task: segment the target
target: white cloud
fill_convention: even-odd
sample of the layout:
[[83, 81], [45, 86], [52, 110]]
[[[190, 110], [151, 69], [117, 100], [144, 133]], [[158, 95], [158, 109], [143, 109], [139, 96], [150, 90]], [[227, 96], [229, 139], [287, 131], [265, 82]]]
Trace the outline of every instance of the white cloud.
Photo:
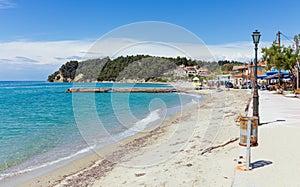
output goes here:
[[17, 5], [16, 4], [8, 0], [0, 0], [0, 9], [6, 9], [13, 8]]
[[0, 42], [0, 80], [46, 80], [48, 75], [52, 73], [58, 69], [61, 65], [67, 61], [72, 60], [81, 60], [85, 55], [85, 51], [87, 51], [91, 44], [91, 42], [85, 41], [63, 41], [43, 42], [21, 41], [16, 41], [12, 42]]
[[[61, 64], [69, 60], [79, 60], [109, 56], [114, 57], [122, 55], [147, 54], [161, 56], [168, 56], [172, 57], [183, 56], [187, 56], [196, 59], [206, 59], [210, 58], [219, 59], [235, 60], [244, 59], [249, 59], [253, 58], [254, 51], [252, 42], [242, 42], [214, 45], [195, 44], [171, 43], [140, 41], [134, 40], [132, 39], [112, 38], [94, 42], [77, 40], [71, 41], [54, 41], [38, 42], [26, 41], [4, 42], [0, 43], [0, 63], [20, 64], [26, 64], [30, 63], [38, 65], [45, 64]], [[269, 46], [272, 42], [263, 42], [259, 47]]]
[[19, 41], [12, 42], [0, 43], [0, 63], [21, 64], [25, 64], [32, 63], [37, 65], [46, 64], [60, 64], [68, 60], [74, 60], [81, 59], [85, 55], [84, 52], [88, 49], [92, 42], [82, 41], [67, 41], [41, 42]]
[[[100, 56], [107, 56], [114, 57], [122, 55], [147, 54], [159, 56], [166, 56], [170, 57], [185, 56], [194, 59], [206, 60], [210, 61], [217, 60], [234, 60], [238, 61], [247, 62], [254, 58], [254, 46], [252, 41], [246, 41], [223, 44], [215, 45], [206, 45], [201, 43], [197, 44], [181, 43], [173, 43], [153, 42], [133, 40], [131, 39], [113, 38], [115, 39], [107, 39], [97, 43], [95, 45], [91, 50], [94, 54], [98, 52]], [[261, 48], [264, 47], [270, 46], [272, 42], [262, 42], [259, 44], [258, 57], [259, 59], [261, 56]]]
[[[38, 42], [28, 41], [0, 42], [0, 62], [1, 74], [5, 73], [8, 66], [10, 70], [14, 68], [23, 73], [28, 71], [28, 74], [38, 74], [37, 71], [47, 74], [39, 79], [44, 79], [62, 64], [70, 60], [80, 60], [103, 57], [107, 56], [114, 57], [121, 55], [148, 54], [159, 56], [168, 56], [170, 57], [185, 56], [195, 59], [210, 60], [237, 60], [247, 62], [254, 58], [254, 47], [251, 41], [214, 45], [195, 44], [148, 42], [124, 38], [108, 38], [95, 42], [89, 41], [75, 41], [42, 41]], [[262, 46], [270, 46], [271, 42], [262, 42], [259, 47], [259, 57]], [[22, 79], [21, 74], [19, 75], [15, 75], [16, 79]], [[0, 79], [4, 79], [5, 75], [1, 75]], [[13, 75], [9, 76], [13, 79]]]
[[183, 43], [171, 43], [152, 41], [143, 41], [125, 38], [106, 38], [106, 39], [95, 42], [93, 46], [88, 53], [96, 54], [99, 56], [109, 56], [113, 58], [123, 55], [124, 56], [128, 55], [143, 54], [147, 54], [155, 56], [165, 56], [170, 57], [185, 56], [194, 59], [202, 59], [213, 60], [213, 57], [207, 46], [201, 43], [197, 44]]
[[[254, 58], [254, 47], [251, 41], [247, 42], [240, 42], [224, 44], [214, 45], [209, 46], [209, 48], [213, 54], [217, 61], [218, 60], [233, 60], [247, 62]], [[260, 57], [260, 53], [258, 53], [258, 57]]]

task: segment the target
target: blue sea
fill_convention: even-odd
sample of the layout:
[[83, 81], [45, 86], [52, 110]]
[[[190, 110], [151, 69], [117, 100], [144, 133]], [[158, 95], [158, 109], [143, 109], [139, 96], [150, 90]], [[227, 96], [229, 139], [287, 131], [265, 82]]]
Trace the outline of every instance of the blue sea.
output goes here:
[[75, 157], [88, 152], [95, 148], [100, 148], [106, 145], [117, 142], [124, 138], [144, 130], [151, 129], [162, 123], [165, 118], [202, 99], [189, 95], [173, 93], [65, 93], [66, 89], [74, 87], [124, 87], [128, 88], [137, 87], [170, 87], [170, 85], [164, 84], [132, 84], [110, 83], [80, 83], [76, 84], [70, 83], [26, 82], [20, 82], [2, 81], [0, 87], [0, 180], [10, 176], [49, 166]]

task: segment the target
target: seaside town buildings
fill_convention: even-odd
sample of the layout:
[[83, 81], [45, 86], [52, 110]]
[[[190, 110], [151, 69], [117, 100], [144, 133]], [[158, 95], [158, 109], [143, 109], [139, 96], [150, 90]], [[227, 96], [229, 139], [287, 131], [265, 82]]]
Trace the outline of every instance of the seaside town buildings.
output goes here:
[[[252, 83], [252, 82], [254, 78], [254, 64], [250, 63], [251, 64], [238, 66], [233, 66], [232, 71], [226, 74], [216, 75], [214, 76], [213, 72], [209, 72], [207, 68], [196, 66], [187, 66], [181, 65], [175, 70], [174, 75], [175, 77], [188, 78], [197, 77], [205, 79], [213, 79], [213, 81], [217, 81], [222, 85], [223, 85], [227, 82], [231, 82], [232, 83], [236, 86], [244, 86], [249, 84], [247, 83]], [[258, 68], [257, 69], [257, 76], [259, 77], [263, 76], [267, 72], [266, 69], [266, 62], [262, 62], [257, 63]], [[263, 80], [259, 80], [260, 83]]]
[[[234, 85], [241, 86], [245, 85], [245, 83], [252, 82], [254, 78], [254, 64], [250, 63], [250, 64], [243, 66], [234, 66], [233, 68], [233, 72], [232, 76], [231, 81]], [[258, 77], [264, 75], [266, 72], [266, 62], [259, 62], [257, 65], [257, 75]]]
[[[228, 82], [232, 83], [233, 86], [237, 88], [251, 88], [253, 84], [254, 80], [254, 71], [255, 65], [251, 63], [250, 64], [246, 64], [238, 66], [233, 66], [231, 71], [226, 71], [215, 73], [217, 72], [210, 72], [207, 68], [203, 67], [195, 66], [186, 66], [182, 65], [178, 66], [174, 73], [174, 77], [181, 79], [188, 79], [194, 82], [198, 82], [200, 86], [201, 85], [206, 85], [211, 86], [216, 84], [219, 85], [224, 85]], [[260, 87], [264, 88], [269, 85], [273, 86], [278, 83], [278, 70], [274, 69], [267, 71], [266, 65], [267, 65], [265, 61], [262, 61], [257, 64], [257, 81]], [[288, 88], [292, 85], [291, 80], [290, 74], [288, 71], [280, 70], [281, 78], [283, 82], [284, 89]], [[197, 77], [197, 79], [194, 78]]]
[[208, 78], [211, 74], [208, 70], [207, 68], [196, 66], [188, 66], [180, 65], [174, 72], [174, 76], [177, 77], [194, 77], [196, 76], [204, 78]]

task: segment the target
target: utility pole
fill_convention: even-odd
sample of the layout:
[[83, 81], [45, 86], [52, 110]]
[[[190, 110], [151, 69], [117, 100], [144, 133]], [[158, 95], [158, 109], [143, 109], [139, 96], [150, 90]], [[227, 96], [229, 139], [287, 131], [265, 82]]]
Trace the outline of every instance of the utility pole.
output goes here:
[[297, 35], [295, 38], [296, 50], [297, 55], [299, 51], [298, 52], [299, 48], [299, 39]]
[[279, 48], [281, 44], [280, 37], [281, 32], [279, 30], [277, 34], [278, 40], [278, 46]]
[[295, 38], [296, 50], [296, 56], [297, 54], [296, 61], [296, 75], [297, 73], [296, 78], [296, 89], [299, 89], [299, 64], [298, 60], [299, 46], [299, 40], [298, 36], [299, 38], [298, 34]]
[[[281, 70], [278, 66], [278, 83], [280, 88], [281, 84], [281, 80], [280, 82], [281, 78], [281, 71], [280, 73]], [[280, 36], [281, 32], [279, 30], [277, 34], [278, 40], [278, 46], [280, 51], [281, 51], [280, 47], [281, 45]]]

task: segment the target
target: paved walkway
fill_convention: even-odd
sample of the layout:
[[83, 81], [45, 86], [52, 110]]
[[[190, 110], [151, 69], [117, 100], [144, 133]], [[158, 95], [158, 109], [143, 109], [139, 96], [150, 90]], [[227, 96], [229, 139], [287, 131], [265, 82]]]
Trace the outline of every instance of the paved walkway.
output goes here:
[[[242, 171], [236, 170], [232, 186], [249, 186], [253, 187], [259, 186], [263, 187], [267, 186], [288, 186], [300, 186], [300, 108], [300, 99], [296, 98], [288, 98], [278, 94], [274, 94], [267, 91], [261, 91], [259, 94], [259, 107], [260, 121], [261, 125], [258, 129], [258, 140], [259, 146], [255, 148], [251, 148], [251, 161], [253, 169], [250, 171]], [[244, 148], [241, 148], [241, 152], [244, 152]]]

